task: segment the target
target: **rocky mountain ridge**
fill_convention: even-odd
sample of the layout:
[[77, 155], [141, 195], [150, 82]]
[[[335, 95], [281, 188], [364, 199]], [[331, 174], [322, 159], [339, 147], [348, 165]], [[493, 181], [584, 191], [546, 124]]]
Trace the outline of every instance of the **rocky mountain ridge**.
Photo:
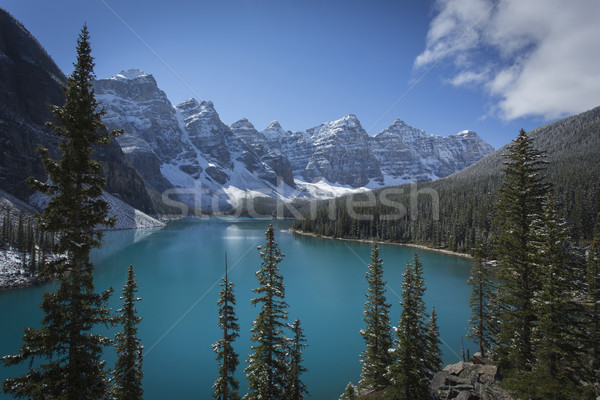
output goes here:
[[252, 197], [269, 197], [286, 201], [298, 198], [332, 197], [340, 194], [414, 181], [425, 181], [447, 176], [479, 160], [494, 150], [474, 132], [466, 131], [447, 137], [432, 135], [407, 125], [399, 120], [375, 136], [369, 136], [356, 116], [351, 114], [303, 131], [287, 131], [275, 120], [260, 132], [245, 117], [228, 126], [220, 118], [212, 102], [189, 99], [173, 107], [152, 76], [140, 70], [133, 69], [121, 72], [111, 78], [98, 80], [95, 86], [97, 97], [107, 111], [105, 122], [111, 128], [123, 127], [126, 133], [118, 140], [127, 158], [153, 189], [164, 190], [170, 186], [188, 195], [185, 203], [203, 208], [235, 206], [240, 200]]
[[[403, 182], [429, 180], [448, 175], [480, 159], [493, 150], [474, 133], [446, 138], [430, 135], [407, 126], [401, 132], [393, 125], [374, 137], [367, 134], [356, 116], [349, 115], [303, 131], [287, 131], [275, 120], [261, 131], [244, 118], [228, 126], [221, 119], [212, 102], [190, 99], [174, 106], [151, 75], [135, 68], [95, 82], [96, 96], [108, 113], [103, 117], [108, 128], [124, 129], [125, 133], [106, 148], [98, 149], [96, 156], [102, 161], [107, 182], [107, 192], [143, 211], [153, 214], [164, 214], [183, 203], [194, 208], [212, 211], [225, 211], [251, 198], [264, 198], [271, 202], [330, 197]], [[64, 97], [61, 87], [67, 78], [33, 36], [9, 14], [0, 9], [0, 188], [27, 202], [33, 193], [24, 181], [29, 175], [43, 180], [45, 174], [35, 148], [42, 143], [57, 157], [57, 139], [44, 124], [53, 117], [46, 104], [63, 104]]]
[[[66, 77], [39, 43], [27, 30], [24, 26], [5, 11], [0, 8], [0, 188], [24, 201], [28, 201], [33, 192], [24, 180], [30, 176], [44, 180], [45, 173], [36, 149], [40, 144], [49, 149], [51, 155], [57, 156], [58, 140], [44, 123], [54, 118], [47, 104], [60, 105], [64, 103], [64, 94], [61, 87], [66, 81]], [[145, 183], [132, 166], [126, 162], [120, 147], [116, 142], [99, 150], [94, 156], [102, 162], [107, 184], [105, 190], [138, 209], [150, 213], [155, 213], [152, 201], [146, 190]]]

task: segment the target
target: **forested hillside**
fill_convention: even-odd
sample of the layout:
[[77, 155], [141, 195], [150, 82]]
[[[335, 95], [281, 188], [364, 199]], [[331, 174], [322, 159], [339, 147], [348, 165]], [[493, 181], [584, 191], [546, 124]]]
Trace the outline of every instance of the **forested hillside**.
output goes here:
[[[358, 239], [376, 239], [384, 241], [419, 243], [461, 252], [470, 252], [477, 239], [487, 244], [490, 234], [497, 189], [502, 182], [503, 156], [507, 151], [506, 146], [469, 167], [446, 178], [432, 182], [377, 190], [369, 194], [340, 197], [333, 202], [320, 202], [312, 212], [308, 210], [295, 220], [294, 228], [301, 231], [327, 236]], [[591, 240], [597, 215], [600, 208], [600, 107], [535, 129], [529, 132], [536, 148], [547, 155], [547, 179], [552, 185], [560, 216], [567, 218], [573, 239], [580, 241]], [[436, 192], [439, 197], [439, 208], [435, 206]]]

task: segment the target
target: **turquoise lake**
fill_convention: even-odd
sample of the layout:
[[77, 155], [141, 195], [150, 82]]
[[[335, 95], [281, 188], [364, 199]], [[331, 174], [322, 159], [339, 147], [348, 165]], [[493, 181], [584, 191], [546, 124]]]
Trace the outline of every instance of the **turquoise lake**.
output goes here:
[[[136, 304], [142, 319], [139, 335], [145, 347], [144, 362], [144, 398], [149, 400], [178, 399], [210, 399], [218, 367], [211, 346], [221, 336], [217, 324], [217, 301], [220, 280], [224, 273], [224, 259], [227, 252], [230, 280], [234, 282], [237, 301], [236, 311], [241, 329], [235, 348], [241, 358], [237, 373], [242, 396], [247, 386], [243, 370], [250, 349], [249, 330], [259, 310], [249, 303], [258, 284], [253, 273], [261, 266], [257, 247], [265, 242], [264, 232], [271, 220], [190, 219], [172, 222], [162, 229], [107, 232], [103, 248], [94, 252], [96, 291], [112, 286], [115, 290], [110, 305], [115, 309], [120, 307], [119, 299], [129, 264], [134, 265], [142, 301]], [[365, 345], [359, 331], [364, 325], [362, 314], [367, 286], [365, 278], [372, 245], [299, 236], [286, 231], [292, 221], [275, 221], [276, 239], [285, 257], [279, 266], [284, 279], [290, 323], [298, 317], [304, 329], [309, 347], [304, 351], [305, 367], [309, 370], [303, 377], [313, 400], [336, 400], [349, 382], [357, 383], [360, 376], [359, 355]], [[461, 337], [465, 336], [470, 312], [468, 306], [469, 288], [466, 284], [471, 266], [468, 259], [400, 246], [381, 245], [380, 255], [384, 262], [387, 296], [393, 324], [397, 324], [401, 309], [399, 303], [403, 270], [416, 251], [422, 261], [427, 287], [425, 298], [429, 311], [434, 305], [438, 312], [444, 362], [449, 363], [460, 361]], [[38, 326], [42, 314], [38, 307], [45, 289], [50, 285], [0, 292], [0, 318], [1, 322], [0, 355], [16, 353], [20, 346], [24, 326]], [[23, 369], [0, 367], [0, 380], [19, 374]], [[105, 356], [110, 366], [114, 361], [114, 354], [110, 349]], [[472, 351], [476, 348], [464, 338], [464, 346]]]

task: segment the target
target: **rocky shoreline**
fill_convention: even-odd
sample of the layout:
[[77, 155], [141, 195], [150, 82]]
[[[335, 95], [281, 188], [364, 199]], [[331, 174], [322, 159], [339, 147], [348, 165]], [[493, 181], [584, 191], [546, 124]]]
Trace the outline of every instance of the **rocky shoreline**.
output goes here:
[[[380, 244], [385, 244], [398, 246], [415, 248], [428, 251], [444, 254], [460, 257], [471, 259], [473, 258], [470, 254], [464, 253], [456, 252], [449, 250], [444, 249], [434, 248], [424, 245], [408, 243], [401, 243], [385, 241], [376, 241]], [[317, 238], [324, 239], [344, 241], [364, 243], [373, 243], [373, 240], [359, 239], [340, 238], [329, 236], [319, 235], [290, 228], [289, 231], [293, 233], [298, 235]]]

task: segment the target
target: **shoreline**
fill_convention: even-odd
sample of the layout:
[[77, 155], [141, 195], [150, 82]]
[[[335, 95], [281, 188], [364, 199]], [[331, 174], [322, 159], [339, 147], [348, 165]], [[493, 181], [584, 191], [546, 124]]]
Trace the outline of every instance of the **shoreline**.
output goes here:
[[[474, 259], [470, 254], [464, 253], [455, 252], [450, 250], [442, 249], [438, 249], [419, 244], [407, 243], [388, 242], [382, 241], [375, 241], [379, 244], [393, 245], [397, 246], [414, 248], [438, 253], [460, 257], [470, 259]], [[374, 240], [360, 239], [338, 238], [300, 231], [291, 228], [287, 230], [296, 235], [323, 239], [345, 241], [355, 242], [362, 243], [373, 243]]]

